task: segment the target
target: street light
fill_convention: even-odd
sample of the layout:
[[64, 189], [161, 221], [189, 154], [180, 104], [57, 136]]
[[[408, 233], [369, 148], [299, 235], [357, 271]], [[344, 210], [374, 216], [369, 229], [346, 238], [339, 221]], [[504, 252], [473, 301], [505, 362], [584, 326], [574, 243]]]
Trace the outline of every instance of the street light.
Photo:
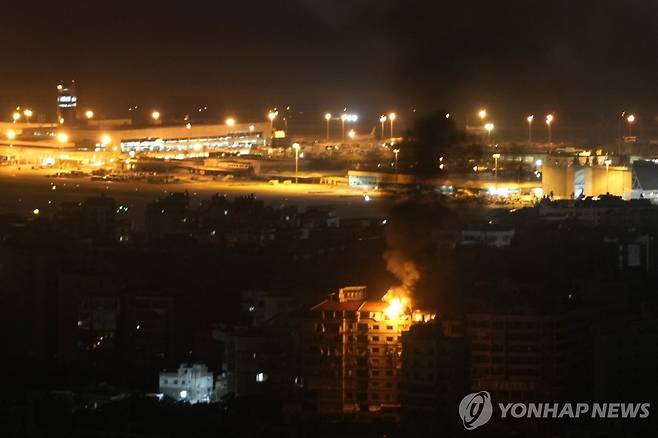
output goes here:
[[33, 111], [29, 109], [25, 109], [23, 112], [23, 114], [26, 118], [26, 119], [29, 124], [29, 120], [33, 114]]
[[379, 119], [379, 120], [381, 124], [381, 128], [382, 138], [385, 138], [384, 129], [384, 125], [387, 119], [388, 118], [384, 115], [381, 115]]
[[151, 115], [152, 119], [157, 122], [160, 119], [161, 115], [159, 111], [156, 110], [151, 113]]
[[486, 109], [480, 109], [478, 113], [479, 118], [483, 121], [487, 116], [487, 112]]
[[499, 153], [495, 153], [491, 156], [495, 159], [495, 164], [494, 168], [495, 176], [496, 182], [498, 178], [498, 160], [501, 156], [501, 154]]
[[57, 140], [58, 142], [63, 144], [68, 142], [69, 138], [68, 134], [64, 133], [65, 132], [61, 132], [57, 134]]
[[330, 123], [332, 116], [330, 113], [326, 113], [324, 116], [326, 123], [326, 140], [329, 140], [330, 134]]
[[531, 143], [532, 141], [532, 123], [534, 119], [534, 115], [529, 115], [526, 119], [528, 123], [528, 142]]
[[343, 113], [340, 118], [341, 120], [341, 138], [343, 142], [345, 138], [345, 122], [348, 118], [348, 115], [345, 113]]
[[108, 146], [111, 142], [111, 137], [108, 135], [106, 134], [101, 136], [101, 144], [104, 146]]
[[604, 163], [606, 166], [606, 194], [609, 194], [609, 167], [612, 162], [612, 160], [608, 158], [608, 159], [605, 160]]
[[298, 182], [298, 163], [300, 146], [299, 143], [293, 143], [292, 146], [295, 152], [295, 184], [299, 183]]
[[395, 172], [398, 173], [398, 157], [400, 150], [401, 149], [396, 148], [392, 150], [394, 151], [393, 152], [395, 157]]
[[626, 119], [628, 123], [629, 133], [629, 137], [632, 136], [632, 124], [633, 124], [635, 120], [635, 116], [632, 114], [630, 114]]
[[13, 122], [15, 123], [19, 121], [21, 117], [21, 115], [20, 113], [16, 111], [12, 115]]
[[235, 119], [231, 117], [228, 117], [225, 122], [227, 126], [232, 127], [236, 124]]
[[554, 122], [554, 117], [552, 114], [548, 114], [546, 117], [546, 123], [548, 131], [548, 142], [551, 143], [552, 143], [552, 136], [551, 127], [553, 120]]
[[16, 133], [15, 131], [10, 129], [10, 130], [7, 131], [6, 135], [8, 140], [14, 140], [16, 137]]
[[396, 118], [396, 114], [393, 112], [391, 112], [388, 116], [390, 123], [391, 138], [394, 138], [394, 121]]
[[352, 141], [355, 138], [356, 134], [355, 130], [353, 129], [352, 129], [348, 132], [348, 136]]
[[484, 127], [487, 132], [487, 139], [488, 143], [491, 143], [491, 133], [494, 128], [495, 127], [493, 123], [489, 122], [485, 124]]
[[91, 110], [87, 110], [85, 113], [85, 117], [88, 119], [92, 119], [94, 116], [94, 112]]
[[268, 114], [268, 118], [270, 121], [270, 130], [273, 131], [273, 124], [278, 114], [278, 111], [270, 111]]

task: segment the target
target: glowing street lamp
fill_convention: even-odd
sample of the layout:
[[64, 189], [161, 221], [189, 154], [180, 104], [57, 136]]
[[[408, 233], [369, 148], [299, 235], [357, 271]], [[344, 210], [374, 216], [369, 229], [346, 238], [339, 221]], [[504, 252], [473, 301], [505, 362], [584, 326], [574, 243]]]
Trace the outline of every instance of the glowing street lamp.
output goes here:
[[528, 142], [531, 143], [532, 141], [532, 123], [534, 119], [534, 115], [530, 115], [526, 118], [528, 125]]
[[225, 122], [227, 126], [232, 127], [236, 124], [235, 119], [231, 117], [228, 117]]
[[85, 117], [88, 119], [92, 119], [94, 116], [94, 112], [91, 110], [87, 110], [85, 113]]
[[396, 114], [393, 112], [391, 112], [388, 116], [390, 123], [391, 138], [394, 138], [394, 121], [396, 118]]
[[495, 162], [494, 170], [496, 181], [498, 178], [498, 160], [501, 156], [501, 154], [499, 153], [495, 153], [491, 156], [494, 158]]
[[161, 115], [159, 111], [156, 110], [151, 113], [151, 118], [156, 122], [160, 120]]
[[326, 123], [326, 139], [329, 140], [330, 134], [330, 123], [332, 116], [330, 113], [326, 113], [324, 116]]
[[632, 125], [635, 121], [635, 116], [632, 114], [630, 114], [626, 119], [628, 123], [629, 135], [630, 136], [632, 136]]
[[384, 125], [387, 119], [388, 118], [384, 115], [381, 115], [379, 119], [379, 120], [381, 124], [381, 134], [383, 139], [385, 136], [384, 129]]
[[23, 112], [23, 114], [26, 118], [26, 119], [29, 124], [29, 119], [32, 117], [33, 113], [33, 111], [29, 109], [25, 109]]
[[112, 138], [108, 135], [106, 134], [101, 136], [101, 144], [104, 146], [108, 146], [111, 142]]
[[8, 130], [6, 133], [7, 139], [12, 140], [14, 140], [16, 137], [16, 132], [13, 130]]
[[61, 132], [57, 134], [57, 141], [62, 144], [67, 143], [69, 140], [69, 135], [63, 132]]
[[393, 151], [395, 159], [395, 172], [398, 173], [398, 157], [400, 150], [401, 149], [395, 148]]
[[343, 142], [345, 138], [345, 122], [348, 118], [348, 115], [345, 113], [343, 113], [340, 118], [341, 120], [341, 138]]
[[298, 182], [298, 167], [299, 153], [300, 147], [299, 143], [293, 143], [292, 146], [295, 152], [295, 184], [299, 183]]
[[484, 127], [487, 132], [487, 140], [489, 144], [491, 141], [491, 133], [494, 128], [494, 124], [490, 122], [489, 122], [485, 124]]
[[485, 118], [486, 120], [487, 114], [487, 113], [486, 109], [482, 109], [478, 111], [478, 116], [483, 122]]
[[548, 114], [546, 117], [546, 122], [548, 133], [548, 142], [551, 143], [552, 143], [552, 137], [551, 126], [554, 120], [554, 116], [552, 114]]
[[278, 114], [278, 111], [269, 111], [268, 116], [269, 121], [270, 119], [270, 130], [273, 131], [273, 124]]
[[15, 123], [19, 121], [21, 117], [21, 115], [20, 113], [16, 111], [12, 115], [13, 122]]
[[355, 138], [356, 134], [355, 130], [353, 129], [352, 129], [348, 132], [348, 136], [352, 141]]

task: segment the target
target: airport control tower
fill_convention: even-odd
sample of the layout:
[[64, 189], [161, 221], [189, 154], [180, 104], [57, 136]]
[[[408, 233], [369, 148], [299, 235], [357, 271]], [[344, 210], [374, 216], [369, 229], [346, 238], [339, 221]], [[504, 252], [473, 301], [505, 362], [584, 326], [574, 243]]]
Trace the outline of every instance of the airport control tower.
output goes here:
[[61, 81], [57, 86], [57, 114], [59, 123], [70, 125], [74, 124], [76, 120], [77, 98], [75, 81], [71, 81], [67, 84]]

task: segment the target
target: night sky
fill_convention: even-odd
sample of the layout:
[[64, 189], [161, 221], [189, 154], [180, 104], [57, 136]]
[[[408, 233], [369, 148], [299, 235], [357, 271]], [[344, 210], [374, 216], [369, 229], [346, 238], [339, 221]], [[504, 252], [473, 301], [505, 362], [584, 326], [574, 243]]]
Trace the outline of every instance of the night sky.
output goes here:
[[270, 1], [158, 2], [15, 2], [15, 6], [3, 5], [0, 47], [2, 55], [0, 109], [8, 114], [16, 104], [33, 106], [37, 111], [54, 113], [55, 86], [60, 79], [77, 79], [81, 103], [109, 116], [127, 115], [128, 106], [158, 107], [168, 113], [184, 113], [199, 105], [208, 105], [211, 113], [220, 116], [230, 113], [262, 115], [269, 106], [290, 104], [314, 113], [348, 106], [372, 114], [389, 110], [446, 108], [457, 114], [470, 114], [482, 104], [503, 119], [550, 111], [581, 121], [612, 117], [620, 110], [633, 110], [655, 121], [658, 110], [658, 2], [637, 0], [599, 1], [394, 1], [274, 0]]

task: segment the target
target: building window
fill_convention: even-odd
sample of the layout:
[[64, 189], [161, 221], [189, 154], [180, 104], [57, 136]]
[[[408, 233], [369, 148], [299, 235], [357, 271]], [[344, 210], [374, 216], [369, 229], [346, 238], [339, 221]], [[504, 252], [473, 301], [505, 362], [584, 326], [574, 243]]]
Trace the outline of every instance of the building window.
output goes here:
[[392, 330], [395, 328], [391, 325], [389, 325], [385, 328], [387, 328], [387, 330]]
[[386, 341], [392, 342], [394, 339], [393, 337], [386, 337]]
[[372, 341], [379, 341], [379, 336], [373, 336], [372, 339]]
[[372, 352], [375, 353], [379, 353], [379, 348], [372, 348]]

